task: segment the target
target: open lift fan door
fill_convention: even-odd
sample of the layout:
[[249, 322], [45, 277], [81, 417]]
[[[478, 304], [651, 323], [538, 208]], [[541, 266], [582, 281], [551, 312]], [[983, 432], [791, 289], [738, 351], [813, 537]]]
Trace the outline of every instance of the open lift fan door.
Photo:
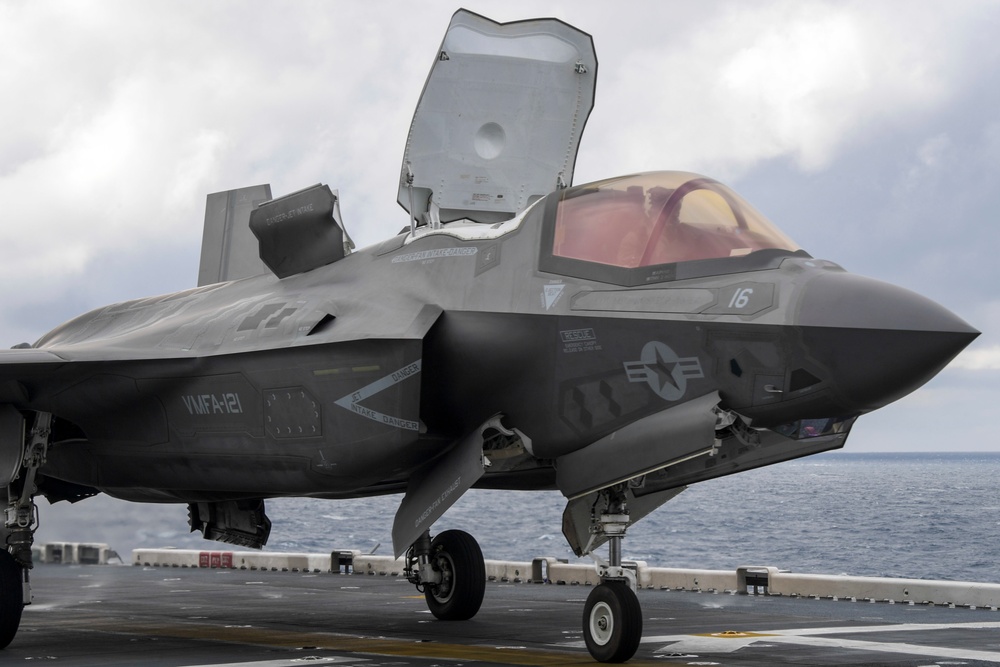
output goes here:
[[410, 208], [408, 177], [412, 173], [413, 215], [419, 219], [435, 203], [444, 222], [465, 217], [482, 223], [508, 219], [539, 197], [571, 183], [580, 137], [593, 104], [597, 63], [591, 36], [553, 18], [501, 24], [461, 9], [453, 17], [414, 114], [403, 159], [398, 201], [408, 212]]

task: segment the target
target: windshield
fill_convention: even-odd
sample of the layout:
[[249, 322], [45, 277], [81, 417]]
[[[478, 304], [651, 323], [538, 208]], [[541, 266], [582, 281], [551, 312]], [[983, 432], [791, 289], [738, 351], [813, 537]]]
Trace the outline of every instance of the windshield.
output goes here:
[[743, 256], [762, 249], [799, 250], [798, 246], [730, 189], [714, 180], [683, 172], [654, 172], [612, 179], [568, 189], [563, 192], [557, 205], [552, 255], [624, 268], [633, 268], [672, 263]]

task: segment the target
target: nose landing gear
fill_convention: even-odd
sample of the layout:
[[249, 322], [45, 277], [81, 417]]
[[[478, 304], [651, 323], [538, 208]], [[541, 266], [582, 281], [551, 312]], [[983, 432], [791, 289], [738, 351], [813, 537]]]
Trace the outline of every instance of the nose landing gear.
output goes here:
[[585, 605], [583, 617], [583, 635], [589, 652], [596, 661], [616, 663], [628, 661], [635, 653], [642, 637], [642, 612], [635, 590], [636, 584], [635, 573], [622, 566], [621, 543], [630, 521], [623, 490], [617, 486], [602, 492], [606, 497], [606, 509], [598, 516], [593, 516], [591, 530], [595, 536], [607, 537], [609, 546], [609, 563], [597, 565], [601, 582], [589, 595]]

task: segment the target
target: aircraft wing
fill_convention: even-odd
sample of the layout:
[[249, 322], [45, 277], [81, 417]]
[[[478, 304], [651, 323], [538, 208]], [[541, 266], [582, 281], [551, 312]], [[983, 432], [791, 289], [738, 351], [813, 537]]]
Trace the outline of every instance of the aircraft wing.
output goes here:
[[14, 349], [10, 350], [0, 350], [0, 404], [23, 404], [28, 400], [29, 396], [27, 389], [21, 381], [36, 378], [42, 378], [49, 375], [61, 365], [66, 363], [66, 360], [48, 351], [35, 349]]

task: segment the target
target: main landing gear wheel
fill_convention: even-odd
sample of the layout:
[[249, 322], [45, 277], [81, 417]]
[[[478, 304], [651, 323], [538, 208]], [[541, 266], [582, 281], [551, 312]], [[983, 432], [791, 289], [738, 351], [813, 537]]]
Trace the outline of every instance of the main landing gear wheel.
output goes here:
[[10, 644], [17, 632], [23, 609], [23, 601], [22, 568], [5, 549], [0, 549], [0, 648], [5, 648]]
[[616, 663], [627, 661], [634, 655], [639, 645], [642, 633], [642, 613], [637, 597], [627, 583], [620, 581], [609, 581], [598, 586], [589, 594], [584, 610], [583, 619], [583, 633], [588, 650], [596, 661]]
[[472, 618], [479, 610], [484, 597], [486, 580], [484, 559], [479, 545], [470, 534], [458, 530], [448, 530], [437, 535], [432, 542], [430, 561], [433, 568], [441, 574], [441, 583], [427, 585], [424, 592], [428, 607], [435, 617], [442, 620], [466, 620]]

